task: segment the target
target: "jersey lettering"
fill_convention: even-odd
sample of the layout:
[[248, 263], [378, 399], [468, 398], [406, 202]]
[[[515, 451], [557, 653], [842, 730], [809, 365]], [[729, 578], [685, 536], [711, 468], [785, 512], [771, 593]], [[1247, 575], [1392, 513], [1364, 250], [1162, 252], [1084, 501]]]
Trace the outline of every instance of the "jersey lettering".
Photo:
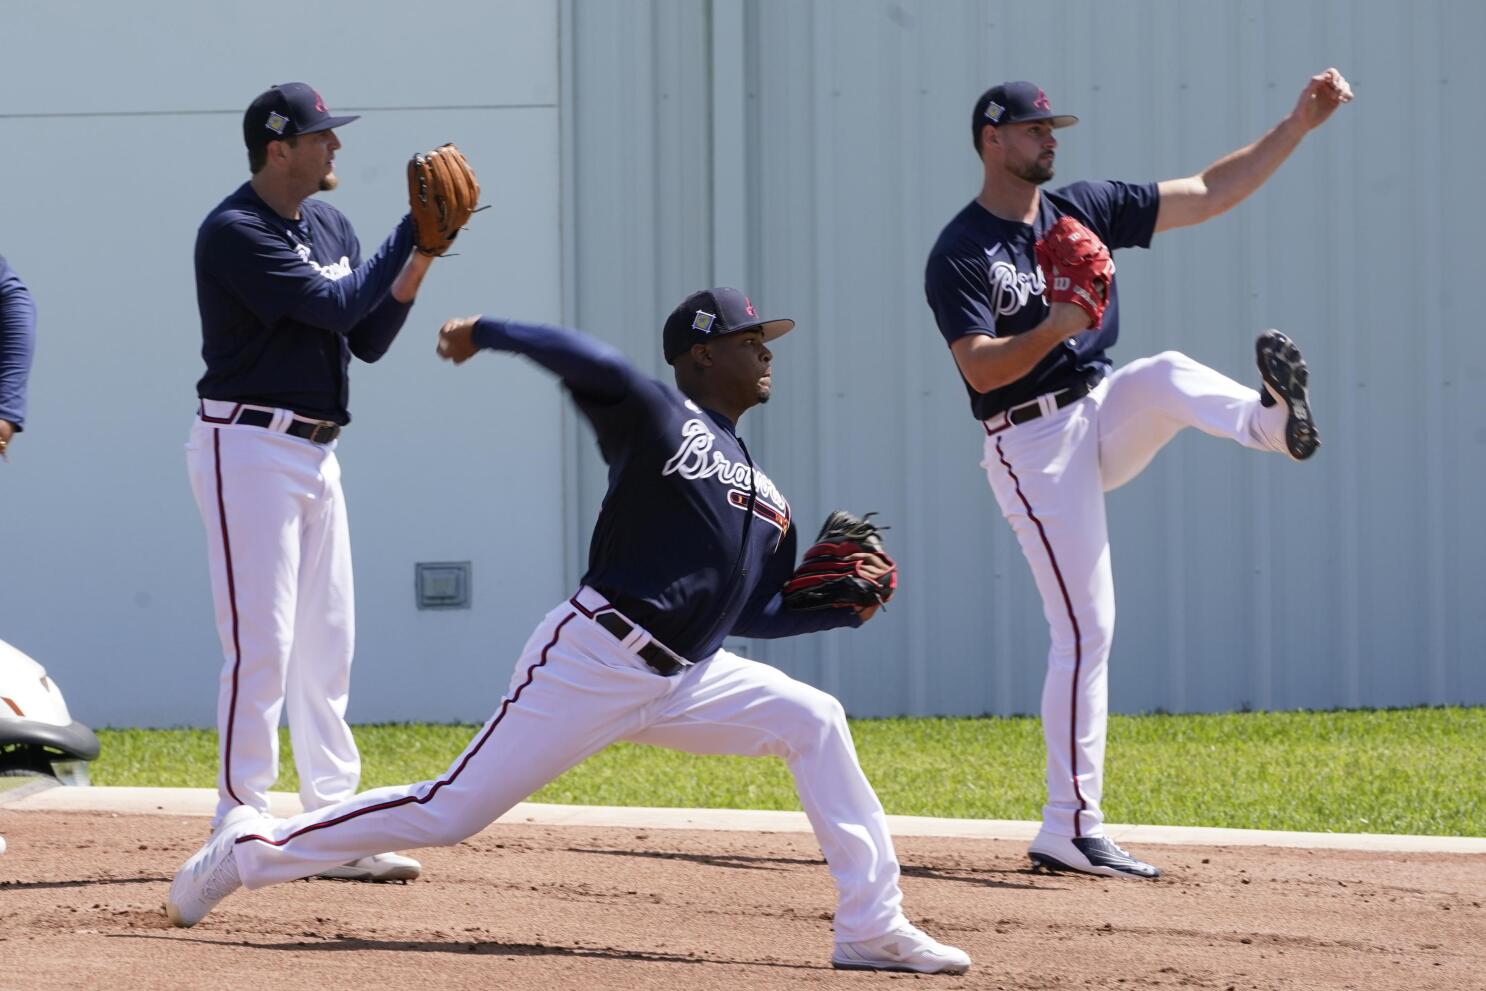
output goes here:
[[1046, 288], [1045, 276], [1039, 266], [1032, 273], [1020, 272], [1009, 262], [998, 260], [991, 263], [989, 274], [989, 283], [994, 311], [997, 316], [1007, 316], [1018, 312], [1033, 298], [1041, 298]]
[[[749, 489], [751, 484], [756, 488], [759, 499], [764, 500], [775, 509], [782, 509], [780, 516], [787, 524], [788, 516], [788, 504], [782, 495], [764, 473], [728, 459], [722, 452], [713, 449], [715, 436], [700, 419], [692, 418], [682, 425], [682, 440], [676, 451], [663, 467], [662, 476], [675, 474], [690, 480], [716, 479], [720, 483], [730, 488]], [[780, 525], [779, 518], [773, 518], [760, 514], [776, 526]]]
[[296, 243], [294, 247], [295, 251], [304, 262], [313, 268], [323, 277], [331, 281], [336, 281], [352, 274], [352, 269], [348, 256], [342, 256], [338, 262], [322, 265], [312, 260], [310, 248], [306, 245]]

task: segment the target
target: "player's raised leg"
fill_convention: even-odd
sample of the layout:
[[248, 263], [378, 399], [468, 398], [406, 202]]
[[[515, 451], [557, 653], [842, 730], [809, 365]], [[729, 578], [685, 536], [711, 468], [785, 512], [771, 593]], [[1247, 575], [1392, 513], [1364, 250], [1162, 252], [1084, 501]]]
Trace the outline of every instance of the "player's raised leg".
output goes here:
[[1094, 394], [1099, 406], [1100, 462], [1105, 492], [1115, 489], [1137, 476], [1179, 431], [1191, 426], [1213, 436], [1226, 438], [1253, 449], [1286, 454], [1296, 460], [1305, 460], [1320, 445], [1307, 399], [1308, 370], [1296, 346], [1276, 331], [1266, 331], [1258, 340], [1256, 347], [1264, 393], [1251, 389], [1181, 353], [1169, 351], [1134, 361], [1116, 371]]
[[775, 668], [720, 650], [709, 662], [686, 671], [653, 723], [627, 739], [694, 753], [781, 757], [790, 768], [800, 798], [838, 888], [833, 965], [846, 969], [899, 970], [926, 973], [963, 973], [971, 963], [966, 953], [939, 943], [913, 926], [901, 912], [900, 870], [881, 805], [859, 764], [843, 708], [833, 696], [791, 678]]

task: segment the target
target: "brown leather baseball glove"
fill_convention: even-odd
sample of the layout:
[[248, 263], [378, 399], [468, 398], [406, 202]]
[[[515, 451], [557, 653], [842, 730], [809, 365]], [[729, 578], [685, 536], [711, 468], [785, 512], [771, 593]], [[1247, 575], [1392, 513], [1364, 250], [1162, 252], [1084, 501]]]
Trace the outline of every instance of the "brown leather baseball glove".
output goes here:
[[445, 144], [429, 152], [414, 155], [407, 165], [410, 207], [415, 227], [416, 250], [424, 254], [437, 256], [445, 253], [478, 205], [480, 187], [474, 172], [460, 151], [452, 144]]

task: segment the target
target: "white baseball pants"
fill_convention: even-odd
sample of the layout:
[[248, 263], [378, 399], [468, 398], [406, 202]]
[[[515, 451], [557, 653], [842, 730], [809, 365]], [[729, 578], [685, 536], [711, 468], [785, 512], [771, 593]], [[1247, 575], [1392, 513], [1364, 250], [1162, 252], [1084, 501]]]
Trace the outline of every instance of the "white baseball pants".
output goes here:
[[1107, 664], [1114, 630], [1115, 604], [1104, 495], [1134, 478], [1180, 430], [1189, 426], [1257, 450], [1284, 452], [1285, 403], [1263, 408], [1258, 393], [1177, 352], [1170, 351], [1130, 363], [1112, 374], [1082, 400], [1021, 425], [1008, 426], [1004, 413], [987, 421], [983, 466], [1001, 510], [1016, 534], [1041, 596], [1052, 639], [1040, 709], [1047, 752], [1047, 803], [1043, 808], [1043, 831], [1051, 835], [1074, 837], [1102, 834], [1101, 806], [1108, 700]]
[[701, 754], [768, 755], [785, 759], [837, 886], [836, 939], [856, 941], [881, 936], [903, 922], [898, 864], [881, 805], [860, 768], [843, 710], [837, 699], [771, 667], [724, 651], [669, 678], [657, 674], [634, 653], [650, 642], [641, 628], [622, 643], [590, 617], [613, 607], [587, 587], [548, 614], [525, 645], [506, 694], [493, 715], [442, 777], [413, 785], [374, 789], [345, 802], [285, 820], [238, 840], [235, 853], [243, 883], [250, 889], [313, 875], [323, 869], [384, 850], [453, 844], [480, 831], [548, 781], [617, 740], [627, 740]]
[[[334, 444], [317, 444], [269, 428], [209, 423], [196, 419], [187, 444], [187, 468], [206, 532], [216, 623], [226, 659], [220, 673], [217, 715], [219, 738], [219, 800], [213, 824], [239, 803], [268, 812], [267, 792], [278, 774], [278, 723], [286, 706], [303, 807], [318, 808], [355, 795], [360, 773], [360, 757], [345, 717], [354, 642], [354, 598], [348, 524]], [[228, 417], [235, 404], [203, 400], [203, 410], [210, 416]]]

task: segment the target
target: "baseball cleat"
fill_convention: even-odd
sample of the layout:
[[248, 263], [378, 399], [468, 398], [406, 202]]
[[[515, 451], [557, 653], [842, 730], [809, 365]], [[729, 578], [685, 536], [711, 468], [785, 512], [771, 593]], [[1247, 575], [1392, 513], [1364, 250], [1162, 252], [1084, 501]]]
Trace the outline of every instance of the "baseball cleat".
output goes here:
[[414, 859], [394, 853], [384, 853], [365, 857], [321, 872], [316, 877], [328, 879], [367, 882], [409, 881], [417, 879], [421, 873], [421, 865]]
[[203, 919], [217, 903], [242, 885], [234, 852], [236, 840], [260, 820], [261, 814], [250, 806], [238, 806], [227, 814], [213, 837], [183, 865], [172, 881], [166, 908], [169, 919], [176, 927], [191, 927]]
[[855, 942], [836, 941], [831, 964], [836, 969], [898, 971], [931, 974], [964, 974], [972, 962], [962, 950], [939, 943], [906, 921], [898, 928], [874, 939]]
[[1160, 869], [1136, 859], [1105, 836], [1065, 837], [1039, 833], [1028, 853], [1034, 866], [1054, 871], [1072, 871], [1105, 876], [1152, 879], [1160, 876]]
[[1283, 401], [1289, 411], [1285, 429], [1285, 443], [1291, 457], [1298, 461], [1308, 459], [1321, 444], [1307, 399], [1308, 369], [1298, 347], [1279, 331], [1271, 329], [1261, 333], [1256, 342], [1256, 359], [1264, 387], [1261, 391], [1261, 405], [1270, 408]]

